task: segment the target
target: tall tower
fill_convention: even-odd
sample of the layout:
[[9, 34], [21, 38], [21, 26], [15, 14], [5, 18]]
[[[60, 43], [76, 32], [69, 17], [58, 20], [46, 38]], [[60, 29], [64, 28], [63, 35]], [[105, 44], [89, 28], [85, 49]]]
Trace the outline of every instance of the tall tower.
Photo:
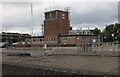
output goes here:
[[66, 10], [51, 10], [53, 11], [49, 11], [45, 12], [44, 28], [44, 40], [47, 44], [47, 42], [52, 42], [57, 43], [58, 39], [58, 35], [61, 34], [68, 34], [69, 32], [69, 22], [70, 24], [69, 19], [69, 11], [68, 10], [64, 11]]

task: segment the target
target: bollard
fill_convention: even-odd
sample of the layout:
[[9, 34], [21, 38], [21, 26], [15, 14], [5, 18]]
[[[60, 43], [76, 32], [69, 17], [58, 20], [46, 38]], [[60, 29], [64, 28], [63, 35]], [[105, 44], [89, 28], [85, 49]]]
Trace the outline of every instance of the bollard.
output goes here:
[[47, 44], [45, 42], [44, 47], [45, 51], [47, 48]]

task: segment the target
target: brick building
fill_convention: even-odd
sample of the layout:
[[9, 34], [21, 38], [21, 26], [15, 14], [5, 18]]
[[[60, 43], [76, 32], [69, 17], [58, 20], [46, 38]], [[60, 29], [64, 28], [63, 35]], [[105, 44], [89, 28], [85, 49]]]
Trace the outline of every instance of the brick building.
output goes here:
[[31, 35], [27, 34], [23, 34], [15, 33], [6, 33], [4, 32], [0, 34], [0, 42], [7, 42], [11, 43], [20, 42], [25, 42], [29, 40], [30, 38], [31, 40]]
[[97, 42], [98, 37], [97, 39], [97, 35], [84, 34], [80, 34], [72, 35], [68, 34], [66, 35], [61, 35], [60, 38], [60, 44], [59, 45], [63, 46], [67, 45], [65, 46], [75, 46], [79, 44], [92, 44], [93, 43], [93, 39], [96, 39]]
[[44, 39], [45, 43], [55, 43], [53, 44], [57, 43], [58, 39], [58, 35], [68, 34], [69, 32], [69, 22], [70, 24], [69, 19], [69, 12], [68, 11], [58, 10], [52, 10], [54, 11], [49, 11], [45, 12], [44, 28]]
[[[48, 44], [52, 44], [53, 46], [53, 44], [57, 45], [55, 44], [59, 45], [57, 44], [62, 45], [74, 45], [78, 44], [78, 41], [80, 42], [79, 43], [83, 43], [83, 39], [87, 38], [86, 39], [85, 41], [84, 39], [84, 43], [86, 40], [86, 43], [90, 43], [94, 40], [92, 39], [96, 39], [97, 41], [97, 35], [91, 35], [90, 33], [84, 34], [77, 34], [75, 30], [74, 34], [70, 33], [69, 27], [70, 25], [69, 16], [69, 12], [68, 10], [64, 11], [66, 10], [50, 10], [52, 11], [48, 11], [43, 14], [45, 14], [44, 27], [44, 42]], [[76, 40], [78, 39], [78, 38], [79, 36], [79, 40]]]

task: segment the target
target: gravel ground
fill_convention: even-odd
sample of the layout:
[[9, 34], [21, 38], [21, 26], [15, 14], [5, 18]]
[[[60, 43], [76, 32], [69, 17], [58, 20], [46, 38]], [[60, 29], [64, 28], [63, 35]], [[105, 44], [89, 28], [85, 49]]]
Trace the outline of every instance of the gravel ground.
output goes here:
[[[34, 67], [39, 66], [43, 66], [51, 68], [55, 68], [53, 69], [56, 70], [62, 69], [62, 71], [67, 71], [72, 70], [72, 72], [78, 72], [78, 73], [82, 71], [84, 71], [84, 73], [90, 72], [93, 73], [101, 73], [99, 72], [103, 73], [115, 75], [118, 73], [118, 57], [108, 56], [88, 56], [74, 55], [60, 55], [61, 52], [59, 51], [54, 52], [60, 54], [58, 55], [54, 55], [48, 56], [44, 55], [39, 57], [21, 56], [10, 56], [4, 55], [9, 52], [10, 53], [14, 53], [18, 52], [16, 53], [23, 52], [21, 53], [28, 52], [36, 52], [34, 51], [38, 52], [40, 50], [9, 50], [3, 49], [2, 53], [3, 51], [2, 61], [5, 62], [15, 63], [19, 64], [30, 65]], [[62, 51], [63, 54], [65, 53], [69, 53], [69, 52], [73, 53], [75, 51], [64, 51], [66, 50]], [[84, 54], [86, 53], [84, 52], [83, 52]], [[88, 51], [87, 53], [89, 53]]]
[[[37, 66], [41, 66], [41, 65], [46, 67], [60, 69], [65, 69], [72, 70], [74, 72], [86, 71], [86, 72], [88, 71], [93, 73], [96, 72], [100, 72], [104, 73], [113, 74], [113, 75], [118, 73], [118, 57], [108, 57], [92, 56], [78, 56], [62, 55], [55, 55], [51, 56], [45, 56], [34, 58], [30, 57], [12, 56], [3, 56], [3, 63], [4, 61], [8, 62], [19, 63], [17, 64], [21, 63], [19, 64], [30, 65], [28, 64], [35, 66], [35, 67]], [[66, 70], [61, 70], [64, 71]]]

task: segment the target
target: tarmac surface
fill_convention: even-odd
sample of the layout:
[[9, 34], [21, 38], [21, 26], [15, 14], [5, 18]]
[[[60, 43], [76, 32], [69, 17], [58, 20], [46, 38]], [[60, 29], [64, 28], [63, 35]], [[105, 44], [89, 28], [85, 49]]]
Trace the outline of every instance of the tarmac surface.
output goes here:
[[[52, 69], [53, 69], [57, 71], [58, 70], [64, 71], [64, 72], [72, 70], [72, 72], [80, 74], [81, 70], [83, 74], [84, 73], [87, 73], [85, 74], [91, 73], [92, 75], [92, 73], [97, 75], [101, 74], [116, 75], [118, 74], [118, 57], [116, 56], [92, 56], [88, 55], [90, 56], [84, 55], [85, 56], [81, 55], [64, 55], [59, 53], [59, 54], [48, 55], [47, 57], [47, 55], [43, 55], [38, 57], [24, 56], [26, 55], [22, 56], [10, 56], [6, 55], [6, 53], [21, 52], [34, 52], [36, 51], [38, 53], [42, 51], [36, 50], [9, 50], [3, 49], [2, 63], [3, 62], [8, 62], [16, 64], [26, 65], [27, 67], [27, 65], [31, 65], [32, 67], [40, 66], [44, 66], [46, 70], [47, 68]], [[36, 67], [38, 68], [40, 67]]]

